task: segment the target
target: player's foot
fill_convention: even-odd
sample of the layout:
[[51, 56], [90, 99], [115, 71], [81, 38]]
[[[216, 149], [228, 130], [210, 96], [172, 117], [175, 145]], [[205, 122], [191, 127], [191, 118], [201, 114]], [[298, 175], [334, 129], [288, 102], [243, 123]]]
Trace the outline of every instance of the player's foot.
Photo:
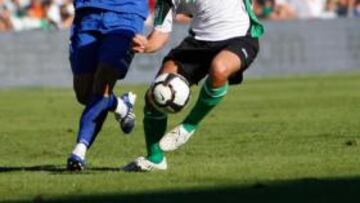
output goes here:
[[116, 119], [119, 123], [122, 130], [125, 134], [129, 134], [134, 129], [135, 125], [135, 119], [134, 106], [136, 99], [136, 95], [134, 94], [135, 93], [129, 92], [124, 94], [119, 98], [118, 99], [118, 103], [122, 102], [126, 107], [126, 112], [117, 110], [115, 112], [115, 117]]
[[70, 154], [72, 155], [68, 158], [67, 163], [67, 170], [72, 171], [81, 171], [85, 169], [85, 160], [74, 154]]
[[181, 146], [185, 144], [190, 138], [194, 133], [196, 131], [194, 130], [190, 132], [189, 132], [182, 126], [184, 125], [179, 125], [166, 134], [164, 136], [160, 141], [159, 144], [160, 148], [164, 151], [173, 151], [177, 149]]
[[148, 160], [144, 157], [138, 157], [138, 158], [131, 162], [125, 166], [121, 168], [122, 170], [130, 172], [143, 172], [155, 170], [166, 170], [167, 168], [167, 164], [165, 156], [161, 162], [157, 164], [152, 162]]

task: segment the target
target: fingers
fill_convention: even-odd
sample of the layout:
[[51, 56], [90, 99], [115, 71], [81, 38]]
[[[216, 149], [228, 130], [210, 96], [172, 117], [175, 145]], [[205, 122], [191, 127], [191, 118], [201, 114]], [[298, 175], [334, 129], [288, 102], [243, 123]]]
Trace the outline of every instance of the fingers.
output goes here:
[[144, 53], [145, 49], [147, 45], [148, 41], [146, 37], [138, 34], [139, 35], [135, 35], [132, 40], [132, 50], [137, 53]]
[[135, 43], [145, 45], [149, 42], [148, 41], [146, 37], [142, 35], [141, 35], [138, 34], [134, 36], [133, 41]]
[[144, 53], [145, 52], [145, 48], [143, 47], [133, 46], [132, 49], [133, 52], [138, 53]]

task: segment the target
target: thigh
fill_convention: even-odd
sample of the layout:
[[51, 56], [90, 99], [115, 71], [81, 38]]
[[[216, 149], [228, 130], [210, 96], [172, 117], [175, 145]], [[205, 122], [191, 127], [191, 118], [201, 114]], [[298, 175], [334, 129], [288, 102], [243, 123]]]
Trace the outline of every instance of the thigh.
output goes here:
[[119, 72], [113, 66], [101, 63], [100, 63], [94, 76], [94, 80], [92, 90], [93, 90], [93, 94], [97, 95], [108, 96], [112, 93], [114, 87], [119, 77]]
[[104, 64], [98, 64], [97, 68], [95, 73], [75, 74], [73, 82], [74, 82], [74, 90], [78, 101], [82, 104], [87, 104], [90, 100], [92, 96], [96, 95], [109, 96], [112, 92], [118, 77], [118, 71], [111, 66]]
[[120, 33], [113, 33], [109, 34], [104, 34], [99, 50], [99, 61], [98, 63], [102, 66], [106, 67], [107, 69], [110, 68], [114, 69], [114, 73], [116, 73], [118, 79], [123, 79], [127, 73], [133, 58], [135, 54], [131, 50], [131, 39], [132, 39], [131, 35], [124, 34]]
[[93, 81], [95, 72], [97, 67], [98, 59], [97, 52], [99, 44], [98, 36], [94, 32], [81, 30], [78, 25], [74, 24], [72, 28], [72, 33], [71, 33], [69, 49], [70, 55], [69, 59], [70, 59], [71, 68], [73, 73], [73, 86], [75, 93], [77, 99], [80, 104], [86, 105], [90, 99], [91, 95], [93, 91]]

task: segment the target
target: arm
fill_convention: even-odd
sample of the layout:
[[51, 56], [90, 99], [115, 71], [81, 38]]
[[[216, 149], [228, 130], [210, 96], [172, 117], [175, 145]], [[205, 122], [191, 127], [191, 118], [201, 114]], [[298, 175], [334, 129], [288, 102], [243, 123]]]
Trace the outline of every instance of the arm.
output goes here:
[[147, 45], [144, 50], [145, 53], [153, 53], [159, 50], [166, 45], [167, 42], [170, 37], [170, 32], [163, 32], [159, 30], [155, 29], [154, 29], [148, 37], [147, 36], [148, 41]]
[[176, 21], [177, 23], [186, 24], [190, 24], [192, 20], [192, 19], [191, 15], [183, 13], [180, 13], [176, 15]]
[[152, 53], [156, 52], [162, 48], [167, 42], [170, 36], [170, 33], [165, 33], [155, 29], [150, 33], [151, 34], [147, 37], [146, 37], [142, 35], [136, 35], [132, 40], [133, 45], [132, 46], [132, 50], [137, 53]]
[[173, 19], [175, 13], [173, 9], [173, 5], [171, 0], [159, 0], [156, 4], [154, 23], [154, 29], [147, 38], [141, 35], [136, 35], [133, 39], [133, 50], [138, 53], [152, 53], [157, 51], [165, 45], [169, 38], [172, 30]]
[[181, 1], [178, 5], [176, 9], [176, 15], [175, 20], [177, 23], [184, 24], [189, 24], [191, 23], [194, 11], [194, 2], [188, 0], [186, 1]]

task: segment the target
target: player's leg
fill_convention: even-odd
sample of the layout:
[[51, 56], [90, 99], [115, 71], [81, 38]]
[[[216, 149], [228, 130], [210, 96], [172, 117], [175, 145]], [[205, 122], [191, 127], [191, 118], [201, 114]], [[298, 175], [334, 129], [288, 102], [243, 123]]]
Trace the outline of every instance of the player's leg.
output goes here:
[[87, 32], [80, 32], [74, 24], [72, 35], [70, 38], [70, 45], [69, 49], [70, 55], [70, 63], [73, 74], [73, 88], [77, 99], [80, 104], [86, 105], [90, 98], [92, 91], [94, 75], [96, 70], [96, 66], [98, 62], [97, 57], [97, 50], [99, 46], [97, 36], [95, 33]]
[[[134, 55], [132, 48], [132, 39], [136, 33], [142, 33], [144, 28], [144, 18], [141, 16], [136, 14], [124, 13], [119, 13], [108, 11], [104, 11], [102, 19], [103, 23], [102, 29], [106, 34], [105, 41], [101, 47], [102, 53], [107, 53], [100, 56], [101, 60], [113, 65], [119, 70], [119, 79], [123, 79], [126, 75]], [[133, 109], [135, 103], [136, 95], [131, 92], [122, 94], [118, 99], [117, 97], [118, 102], [117, 106], [114, 110], [115, 118], [119, 123], [121, 130], [126, 134], [131, 133], [135, 125], [135, 115]]]
[[210, 111], [222, 101], [222, 99], [226, 94], [228, 90], [228, 78], [234, 73], [240, 70], [241, 65], [241, 61], [239, 57], [235, 54], [229, 51], [224, 50], [217, 54], [213, 60], [210, 67], [209, 74], [205, 81], [201, 90], [197, 101], [195, 105], [187, 116], [181, 124], [172, 130], [163, 137], [160, 142], [161, 149], [165, 151], [170, 151], [175, 150], [182, 145], [186, 143], [193, 134], [198, 127], [200, 122], [208, 115]]
[[99, 59], [99, 65], [96, 73], [94, 77], [94, 83], [91, 101], [84, 112], [82, 122], [80, 123], [88, 123], [89, 119], [98, 123], [94, 127], [90, 127], [91, 131], [87, 133], [88, 127], [80, 128], [85, 130], [84, 134], [80, 131], [79, 135], [90, 136], [91, 138], [85, 140], [89, 146], [91, 145], [102, 125], [103, 119], [108, 111], [118, 111], [120, 115], [123, 118], [130, 113], [135, 98], [116, 98], [113, 92], [113, 88], [117, 80], [125, 77], [130, 63], [132, 59], [132, 55], [129, 51], [131, 37], [116, 34], [114, 35], [109, 35], [105, 36], [101, 43]]
[[241, 64], [241, 59], [235, 54], [227, 50], [223, 50], [216, 56], [212, 62], [208, 78], [205, 81], [202, 88], [198, 99], [194, 107], [189, 114], [185, 119], [183, 123], [184, 128], [189, 132], [196, 130], [199, 124], [211, 110], [221, 102], [223, 98], [226, 94], [228, 90], [228, 80], [231, 75], [240, 70]]
[[[90, 148], [101, 128], [106, 118], [109, 111], [114, 111], [119, 108], [119, 104], [123, 103], [125, 108], [126, 108], [124, 117], [129, 114], [130, 108], [122, 99], [118, 99], [113, 93], [113, 89], [117, 80], [125, 77], [130, 59], [127, 58], [130, 45], [130, 40], [131, 38], [120, 35], [109, 35], [107, 36], [103, 36], [100, 47], [98, 49], [98, 61], [99, 61], [93, 81], [92, 91], [89, 102], [87, 104], [85, 109], [82, 114], [80, 121], [80, 125], [78, 135], [78, 142], [69, 160], [76, 165], [77, 160], [85, 160], [85, 155], [88, 148]], [[129, 103], [130, 98], [127, 98]], [[73, 160], [74, 157], [78, 159]]]
[[97, 136], [100, 131], [109, 111], [113, 111], [116, 107], [118, 102], [116, 97], [112, 93], [113, 88], [117, 79], [118, 71], [111, 66], [106, 64], [99, 64], [96, 72], [94, 76], [94, 80], [91, 97], [84, 110], [81, 116], [78, 135], [77, 140], [77, 144], [74, 149], [68, 161], [68, 170], [82, 170], [83, 168], [87, 150], [91, 147]]
[[165, 133], [167, 125], [167, 115], [154, 109], [149, 103], [148, 94], [146, 94], [145, 99], [146, 103], [144, 108], [143, 129], [144, 127], [145, 140], [147, 152], [147, 157], [140, 157], [131, 162], [122, 168], [123, 170], [128, 171], [141, 171], [162, 170], [166, 170], [167, 166], [166, 159], [164, 153], [159, 146], [159, 141]]
[[[143, 122], [146, 141], [147, 153], [147, 159], [155, 163], [159, 163], [163, 160], [164, 156], [163, 152], [160, 148], [158, 143], [164, 134], [166, 130], [167, 124], [167, 115], [157, 110], [151, 106], [149, 100], [150, 98], [147, 93], [145, 97], [146, 104], [144, 108], [144, 118]], [[178, 68], [174, 61], [170, 60], [165, 62], [159, 72], [159, 74], [166, 73], [177, 73]], [[153, 127], [156, 126], [156, 128]]]
[[240, 84], [242, 80], [242, 74], [255, 58], [259, 49], [258, 40], [254, 38], [243, 37], [227, 41], [228, 45], [219, 52], [212, 60], [209, 72], [209, 76], [204, 83], [199, 96], [198, 100], [192, 110], [184, 120], [182, 124], [178, 126], [163, 137], [160, 142], [160, 147], [165, 151], [171, 151], [176, 149], [187, 142], [188, 140], [198, 127], [200, 122], [208, 115], [211, 110], [221, 102], [223, 97], [226, 95], [228, 88], [228, 81], [232, 84]]
[[[84, 74], [80, 74], [74, 75], [73, 81], [73, 85], [76, 97], [79, 103], [85, 106], [87, 105], [90, 100], [92, 92], [93, 83], [94, 75], [93, 73], [82, 73]], [[67, 166], [69, 170], [82, 170], [85, 166], [85, 154], [87, 149], [86, 145], [77, 141], [77, 143], [68, 160], [68, 166]]]
[[[123, 30], [118, 34], [107, 34], [102, 45], [101, 49], [103, 54], [100, 57], [100, 61], [103, 61], [108, 64], [112, 64], [113, 68], [117, 71], [116, 79], [123, 79], [126, 75], [133, 58], [134, 54], [131, 50], [131, 41], [134, 34], [132, 31]], [[135, 116], [133, 108], [134, 108], [136, 97], [136, 95], [131, 92], [125, 93], [118, 97], [115, 96], [114, 92], [111, 92], [111, 95], [116, 98], [117, 102], [116, 108], [111, 111], [114, 112], [116, 120], [118, 121], [121, 129], [125, 134], [131, 133], [135, 126]]]
[[[165, 134], [167, 126], [167, 114], [161, 112], [152, 107], [149, 100], [148, 90], [145, 96], [145, 102], [143, 124], [147, 153], [147, 157], [140, 157], [123, 167], [123, 170], [130, 171], [149, 171], [155, 169], [162, 170], [166, 170], [167, 168], [166, 160], [164, 152], [160, 149], [159, 142], [163, 135]], [[158, 74], [167, 73], [176, 73], [178, 69], [174, 61], [171, 60], [164, 62], [164, 63]]]
[[85, 73], [83, 74], [77, 74], [73, 76], [73, 87], [75, 94], [77, 100], [80, 104], [85, 105], [89, 102], [91, 96], [93, 83], [94, 75], [94, 73]]
[[[73, 25], [73, 31], [72, 35], [70, 39], [71, 42], [70, 47], [70, 62], [73, 74], [74, 74], [73, 81], [73, 85], [76, 97], [78, 102], [86, 106], [90, 101], [93, 89], [94, 76], [95, 74], [97, 63], [98, 63], [97, 50], [99, 46], [98, 39], [96, 34], [91, 32], [81, 32], [77, 29], [76, 25]], [[77, 142], [76, 146], [68, 160], [68, 169], [73, 170], [80, 170], [84, 168], [85, 164], [85, 153], [87, 146], [83, 143], [79, 144], [79, 142]]]
[[101, 63], [99, 64], [96, 72], [94, 76], [94, 81], [92, 89], [92, 93], [89, 101], [86, 106], [85, 110], [83, 112], [80, 120], [80, 124], [78, 136], [78, 143], [83, 143], [89, 148], [95, 140], [97, 135], [100, 130], [105, 119], [107, 115], [108, 111], [112, 111], [116, 108], [117, 104], [117, 99], [112, 93], [113, 88], [117, 79], [118, 71], [110, 65]]

